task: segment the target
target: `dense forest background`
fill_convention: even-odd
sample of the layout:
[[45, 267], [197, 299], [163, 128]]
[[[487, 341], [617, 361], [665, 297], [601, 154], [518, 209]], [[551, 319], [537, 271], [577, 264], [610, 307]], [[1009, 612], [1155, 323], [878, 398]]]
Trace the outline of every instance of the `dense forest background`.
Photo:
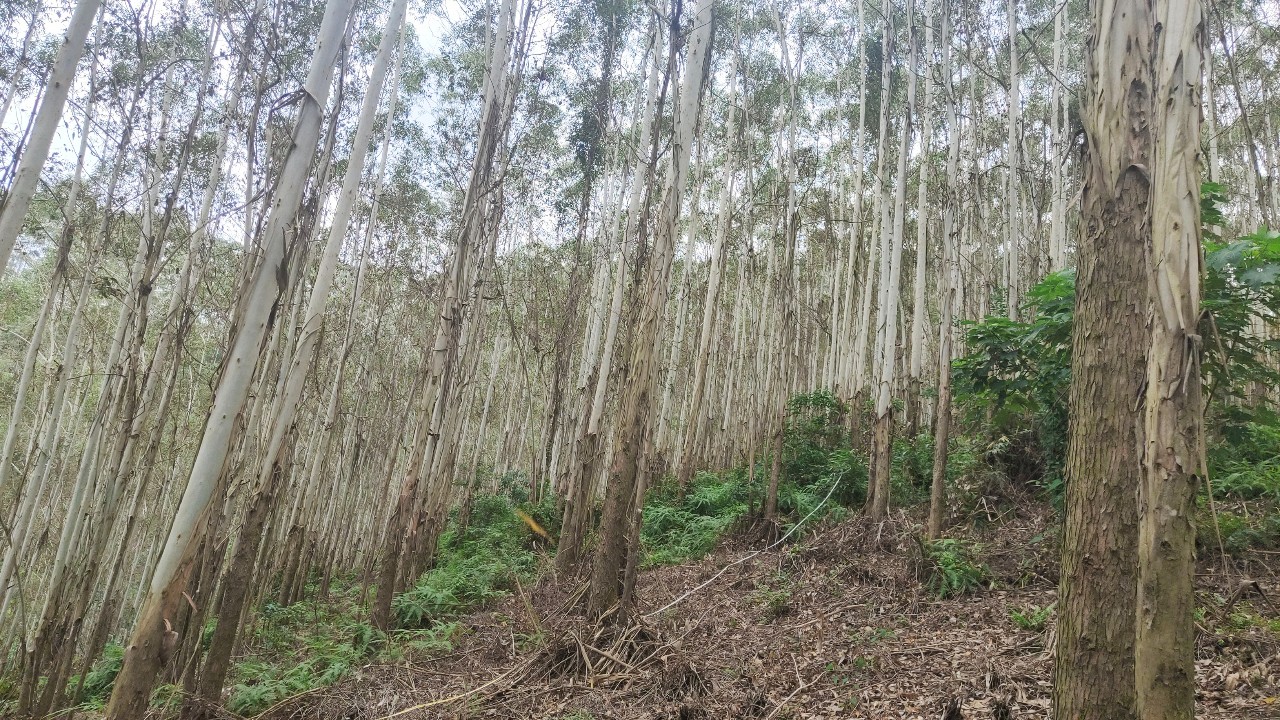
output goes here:
[[[146, 2], [12, 0], [0, 6], [0, 243], [0, 522], [0, 715], [103, 709], [122, 719], [158, 712], [255, 714], [292, 695], [336, 682], [369, 658], [448, 651], [459, 615], [542, 577], [581, 578], [588, 617], [628, 614], [639, 570], [701, 558], [728, 535], [761, 548], [863, 510], [870, 520], [915, 523], [928, 591], [946, 597], [991, 586], [975, 542], [957, 538], [1007, 512], [1041, 514], [1052, 544], [1066, 496], [1078, 238], [1092, 230], [1083, 214], [1087, 8], [1080, 0], [592, 2], [287, 0]], [[1196, 497], [1200, 554], [1246, 575], [1280, 545], [1280, 236], [1273, 232], [1280, 209], [1280, 5], [1234, 0], [1204, 8], [1200, 202], [1204, 265], [1197, 367], [1204, 381], [1205, 463]], [[1053, 613], [1048, 602], [1023, 616], [1039, 630]], [[127, 644], [141, 648], [121, 673]]]

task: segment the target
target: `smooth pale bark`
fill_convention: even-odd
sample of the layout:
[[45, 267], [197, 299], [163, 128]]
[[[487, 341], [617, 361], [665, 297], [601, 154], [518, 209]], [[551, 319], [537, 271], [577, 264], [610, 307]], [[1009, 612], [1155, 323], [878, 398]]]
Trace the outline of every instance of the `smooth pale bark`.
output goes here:
[[13, 181], [0, 206], [0, 278], [4, 277], [17, 237], [20, 232], [61, 119], [65, 106], [88, 35], [101, 4], [101, 0], [78, 0], [49, 75], [37, 110], [29, 139], [21, 154]]
[[[282, 463], [292, 461], [285, 452], [286, 439], [294, 425], [304, 385], [313, 365], [322, 329], [325, 308], [357, 198], [383, 87], [405, 16], [407, 0], [396, 0], [390, 8], [364, 96], [341, 190], [330, 225], [327, 240], [305, 310], [302, 323], [283, 384], [283, 391], [274, 404], [268, 427], [266, 446], [261, 454], [254, 491], [248, 499], [248, 512], [241, 527], [240, 536], [223, 580], [225, 588], [219, 611], [223, 621], [218, 623], [211, 638], [200, 682], [200, 693], [207, 700], [216, 701], [220, 695], [240, 625], [227, 619], [241, 615], [256, 568], [256, 554], [268, 517], [279, 497], [279, 484], [286, 476]], [[313, 486], [299, 489], [304, 493], [318, 491]]]
[[[908, 422], [908, 437], [914, 437], [919, 433], [920, 417], [924, 412], [924, 400], [919, 396], [925, 353], [925, 316], [926, 294], [925, 283], [928, 252], [928, 188], [929, 150], [933, 127], [930, 105], [932, 85], [932, 74], [929, 69], [932, 59], [933, 46], [932, 7], [931, 0], [926, 0], [922, 21], [924, 26], [924, 40], [923, 53], [926, 69], [923, 75], [923, 90], [920, 103], [922, 148], [918, 165], [918, 185], [916, 209], [916, 251], [913, 285], [913, 300], [910, 343], [910, 363], [908, 377], [909, 390], [905, 399]], [[944, 72], [951, 69], [944, 64]]]
[[1004, 210], [1007, 222], [1006, 251], [1006, 297], [1008, 317], [1013, 320], [1019, 320], [1021, 297], [1021, 186], [1020, 167], [1021, 159], [1020, 136], [1020, 86], [1021, 80], [1019, 66], [1017, 0], [1006, 0], [1007, 41], [1009, 46], [1009, 77], [1006, 156], [1007, 160], [1006, 189]]
[[703, 86], [709, 59], [713, 0], [699, 0], [695, 12], [693, 35], [689, 39], [666, 184], [644, 275], [636, 287], [637, 309], [632, 336], [633, 348], [613, 441], [614, 453], [602, 518], [600, 546], [592, 569], [587, 612], [598, 619], [614, 608], [621, 595], [628, 553], [638, 552], [638, 547], [629, 542], [635, 517], [631, 516], [637, 486], [644, 487], [639, 477], [657, 379], [655, 363], [659, 350], [659, 331], [670, 278], [675, 236], [688, 174], [694, 132], [700, 112]]
[[[20, 711], [42, 714], [48, 710], [41, 710], [49, 693], [36, 694], [39, 679], [45, 672], [50, 656], [61, 648], [52, 636], [58, 634], [52, 628], [57, 612], [72, 603], [72, 589], [67, 586], [78, 578], [67, 579], [67, 572], [74, 559], [74, 553], [92, 516], [94, 481], [100, 455], [98, 451], [107, 425], [111, 423], [121, 380], [120, 360], [127, 332], [131, 306], [137, 296], [132, 293], [121, 305], [104, 363], [96, 370], [105, 374], [92, 401], [85, 399], [80, 410], [93, 409], [81, 419], [91, 418], [76, 464], [75, 479], [66, 508], [52, 565], [44, 577], [46, 588], [36, 637], [25, 659], [25, 675], [19, 702]], [[108, 176], [103, 215], [94, 243], [96, 247], [107, 247], [113, 219], [111, 210], [115, 205], [143, 89], [141, 82], [133, 86], [122, 134], [117, 143], [115, 159]], [[138, 266], [146, 252], [145, 240], [140, 238], [130, 275], [131, 280], [139, 274]], [[61, 688], [56, 677], [44, 687]], [[61, 458], [69, 469], [71, 458]]]
[[1067, 202], [1064, 177], [1064, 168], [1069, 150], [1066, 143], [1067, 113], [1068, 109], [1062, 80], [1064, 51], [1064, 30], [1067, 21], [1069, 3], [1063, 3], [1054, 16], [1054, 30], [1050, 106], [1050, 136], [1051, 142], [1048, 153], [1050, 172], [1052, 210], [1049, 237], [1049, 270], [1056, 271], [1066, 268], [1066, 214]]
[[879, 317], [882, 353], [878, 362], [875, 392], [875, 421], [872, 439], [871, 456], [872, 469], [867, 501], [868, 515], [874, 519], [883, 519], [888, 513], [892, 451], [891, 400], [897, 369], [897, 334], [901, 321], [899, 304], [905, 219], [907, 160], [912, 141], [912, 122], [915, 109], [915, 94], [919, 55], [912, 19], [914, 1], [908, 1], [906, 23], [911, 33], [911, 57], [906, 99], [900, 136], [892, 218], [892, 230], [887, 244], [888, 257], [881, 260], [881, 282], [885, 289]]
[[[699, 439], [708, 409], [705, 404], [706, 378], [710, 361], [712, 335], [718, 314], [720, 289], [726, 257], [726, 248], [731, 222], [731, 208], [734, 195], [736, 154], [731, 151], [723, 172], [725, 177], [717, 209], [715, 241], [709, 263], [707, 284], [703, 300], [703, 312], [689, 406], [677, 476], [681, 487], [687, 486], [694, 472]], [[734, 108], [737, 85], [737, 68], [731, 70], [727, 103], [730, 108], [726, 125], [726, 137], [735, 138], [737, 112]]]
[[590, 508], [600, 470], [605, 460], [601, 448], [607, 393], [613, 373], [613, 360], [617, 348], [627, 276], [627, 256], [629, 247], [642, 229], [641, 207], [647, 187], [653, 180], [655, 169], [654, 115], [659, 99], [659, 88], [662, 75], [658, 51], [662, 36], [661, 24], [652, 18], [646, 54], [652, 63], [647, 73], [645, 101], [642, 106], [638, 147], [642, 150], [641, 161], [632, 178], [622, 234], [618, 238], [614, 276], [601, 356], [586, 385], [592, 388], [589, 416], [576, 441], [571, 494], [567, 495], [562, 519], [562, 531], [557, 550], [557, 567], [564, 572], [580, 561], [590, 515]]
[[785, 28], [780, 14], [775, 10], [773, 16], [775, 28], [778, 33], [782, 65], [788, 88], [788, 120], [786, 126], [786, 162], [784, 215], [781, 219], [783, 252], [776, 280], [777, 309], [772, 317], [776, 322], [774, 337], [777, 343], [770, 357], [766, 391], [773, 428], [772, 462], [762, 515], [764, 522], [763, 530], [770, 539], [777, 528], [777, 506], [787, 401], [791, 389], [784, 385], [776, 389], [767, 386], [773, 379], [796, 374], [797, 358], [793, 351], [793, 343], [796, 337], [795, 264], [797, 237], [799, 230], [796, 153], [797, 116], [799, 112], [798, 80], [801, 70], [802, 58], [792, 59]]
[[943, 216], [943, 255], [939, 276], [940, 305], [937, 395], [935, 401], [934, 448], [929, 511], [925, 533], [930, 540], [940, 539], [945, 508], [945, 484], [947, 471], [952, 399], [951, 380], [954, 310], [956, 305], [958, 274], [957, 244], [959, 227], [956, 221], [958, 198], [957, 178], [960, 152], [961, 136], [951, 63], [951, 1], [946, 0], [942, 13], [940, 64], [946, 101], [946, 125], [948, 148]]
[[[43, 616], [35, 644], [39, 649], [28, 657], [29, 671], [49, 678], [34, 712], [47, 713], [64, 685], [88, 608], [95, 592], [104, 596], [103, 610], [109, 612], [119, 576], [108, 545], [114, 538], [129, 480], [133, 478], [134, 462], [143, 426], [149, 421], [161, 375], [154, 362], [144, 368], [142, 359], [149, 318], [149, 305], [156, 268], [175, 209], [178, 192], [170, 192], [163, 204], [160, 199], [161, 173], [171, 170], [175, 188], [183, 183], [204, 103], [198, 102], [184, 137], [178, 139], [178, 153], [171, 161], [167, 130], [174, 98], [171, 66], [164, 79], [158, 131], [152, 144], [154, 160], [147, 166], [141, 230], [129, 278], [129, 293], [119, 312], [116, 337], [111, 350], [110, 374], [120, 380], [102, 385], [104, 393], [90, 438], [82, 450], [81, 470], [94, 488], [94, 498], [73, 541], [79, 547], [74, 560], [78, 569], [63, 585], [56, 585], [48, 600], [59, 597], [58, 607]], [[105, 641], [105, 628], [93, 627], [87, 655], [92, 659]], [[207, 85], [213, 69], [212, 46], [207, 48], [199, 85]], [[127, 546], [134, 523], [127, 522], [117, 544]], [[140, 490], [136, 486], [129, 507], [136, 508]], [[210, 45], [216, 42], [217, 31], [209, 32]], [[158, 219], [152, 210], [158, 206], [164, 208]], [[101, 448], [94, 447], [100, 438]]]
[[[853, 176], [852, 205], [848, 235], [849, 248], [844, 300], [846, 321], [844, 325], [845, 340], [842, 345], [843, 360], [841, 398], [848, 401], [862, 389], [862, 370], [865, 364], [867, 328], [870, 321], [870, 301], [872, 289], [871, 270], [877, 260], [871, 256], [861, 279], [862, 298], [857, 315], [853, 312], [856, 260], [861, 254], [862, 240], [866, 235], [863, 228], [863, 197], [867, 154], [865, 132], [866, 121], [867, 71], [866, 47], [865, 0], [858, 0], [858, 28], [859, 106], [857, 124], [854, 134], [851, 172]], [[859, 412], [855, 406], [850, 413], [851, 420]], [[871, 255], [876, 252], [876, 245], [872, 242]]]
[[[63, 211], [65, 220], [59, 240], [54, 267], [49, 283], [50, 290], [47, 294], [29, 338], [18, 383], [14, 393], [14, 399], [0, 455], [0, 493], [4, 490], [11, 468], [14, 448], [26, 409], [26, 397], [35, 373], [35, 367], [48, 323], [69, 263], [70, 254], [75, 235], [79, 199], [83, 185], [82, 181], [94, 108], [92, 100], [96, 93], [95, 71], [96, 59], [90, 73], [90, 102], [85, 103], [76, 167], [72, 177]], [[0, 577], [0, 588], [7, 587], [7, 577]], [[11, 539], [11, 544], [21, 541]], [[0, 618], [4, 610], [0, 609]]]
[[[879, 367], [883, 354], [884, 320], [881, 316], [887, 304], [886, 292], [889, 260], [890, 224], [888, 173], [889, 169], [889, 117], [891, 92], [892, 60], [896, 45], [894, 38], [892, 13], [883, 13], [882, 17], [881, 100], [879, 109], [878, 142], [873, 200], [871, 243], [872, 247], [867, 268], [867, 278], [876, 273], [875, 291], [877, 318], [873, 329], [871, 321], [872, 299], [872, 283], [868, 280], [864, 296], [858, 341], [855, 348], [855, 392], [860, 393], [870, 384], [870, 394], [876, 397]], [[869, 344], [871, 348], [870, 360], [865, 356]]]
[[327, 4], [312, 62], [299, 102], [291, 147], [283, 162], [273, 198], [270, 215], [260, 248], [263, 256], [245, 292], [199, 446], [184, 493], [156, 567], [126, 651], [124, 665], [116, 681], [106, 716], [112, 720], [125, 720], [141, 716], [148, 706], [151, 691], [177, 640], [171, 623], [182, 595], [204, 519], [218, 487], [236, 419], [243, 407], [257, 366], [264, 340], [274, 324], [278, 301], [291, 283], [286, 270], [289, 240], [286, 231], [296, 217], [321, 133], [322, 117], [343, 32], [354, 6], [353, 0], [330, 0]]
[[382, 549], [376, 596], [370, 616], [373, 625], [384, 632], [391, 627], [391, 601], [404, 568], [410, 564], [419, 530], [419, 490], [422, 477], [433, 468], [457, 371], [460, 340], [467, 318], [466, 300], [476, 276], [476, 264], [484, 260], [486, 235], [501, 215], [500, 187], [494, 187], [491, 180], [500, 176], [496, 163], [505, 143], [510, 121], [512, 55], [530, 21], [528, 8], [516, 19], [515, 0], [504, 0], [499, 10], [497, 34], [484, 82], [477, 152], [473, 162], [461, 212], [461, 228], [446, 279], [429, 360], [427, 384], [419, 404], [411, 454]]
[[1153, 151], [1151, 161], [1151, 241], [1146, 259], [1151, 326], [1143, 416], [1144, 446], [1139, 501], [1136, 661], [1137, 715], [1144, 720], [1188, 720], [1195, 717], [1195, 496], [1204, 455], [1199, 336], [1201, 261], [1200, 182], [1200, 97], [1204, 20], [1199, 1], [1163, 0], [1155, 3], [1155, 21], [1161, 31], [1156, 35], [1153, 50], [1154, 83], [1152, 97]]
[[1076, 304], [1073, 327], [1070, 415], [1054, 693], [1054, 717], [1126, 720], [1135, 717], [1135, 637], [1138, 532], [1137, 491], [1140, 476], [1141, 418], [1137, 403], [1145, 384], [1148, 295], [1145, 268], [1147, 245], [1151, 237], [1148, 169], [1152, 161], [1151, 53], [1155, 18], [1143, 0], [1099, 0], [1091, 6], [1093, 34], [1086, 50], [1086, 87], [1082, 117], [1086, 134], [1081, 233], [1077, 257]]

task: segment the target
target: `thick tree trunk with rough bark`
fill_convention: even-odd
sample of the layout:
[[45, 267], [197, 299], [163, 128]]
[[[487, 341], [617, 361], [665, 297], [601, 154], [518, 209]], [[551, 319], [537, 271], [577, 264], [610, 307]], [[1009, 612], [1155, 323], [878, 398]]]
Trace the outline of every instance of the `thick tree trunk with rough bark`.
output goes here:
[[1054, 697], [1055, 717], [1126, 720], [1135, 716], [1134, 646], [1137, 581], [1137, 489], [1140, 476], [1141, 435], [1139, 405], [1146, 371], [1147, 283], [1144, 271], [1146, 247], [1151, 236], [1148, 169], [1152, 163], [1151, 70], [1153, 19], [1148, 4], [1140, 0], [1098, 0], [1092, 6], [1093, 35], [1088, 47], [1084, 121], [1087, 139], [1073, 334], [1070, 422]]

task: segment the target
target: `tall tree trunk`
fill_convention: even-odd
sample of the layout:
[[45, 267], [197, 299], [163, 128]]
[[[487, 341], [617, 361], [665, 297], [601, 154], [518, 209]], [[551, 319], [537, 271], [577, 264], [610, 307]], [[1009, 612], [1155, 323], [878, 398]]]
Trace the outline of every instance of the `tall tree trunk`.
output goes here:
[[940, 305], [937, 396], [935, 402], [934, 448], [929, 510], [926, 532], [930, 541], [941, 537], [945, 501], [945, 484], [947, 472], [952, 400], [951, 383], [951, 369], [954, 311], [956, 302], [958, 273], [957, 238], [960, 230], [955, 218], [958, 201], [957, 178], [961, 137], [951, 62], [952, 29], [950, 0], [946, 0], [942, 15], [941, 69], [946, 100], [946, 116], [948, 149], [943, 217], [943, 257], [939, 273]]
[[[908, 438], [915, 438], [919, 433], [921, 417], [924, 413], [924, 401], [921, 395], [921, 384], [924, 365], [926, 292], [925, 283], [928, 252], [928, 205], [929, 148], [933, 132], [932, 114], [930, 104], [932, 85], [931, 65], [933, 49], [932, 0], [926, 0], [922, 22], [924, 29], [923, 55], [924, 59], [923, 90], [920, 106], [922, 146], [918, 164], [918, 187], [916, 209], [916, 252], [913, 285], [913, 297], [908, 388], [905, 400]], [[944, 64], [943, 71], [947, 72], [951, 69]]]
[[[315, 280], [312, 285], [302, 325], [286, 374], [283, 391], [274, 404], [267, 440], [259, 465], [255, 490], [248, 500], [248, 512], [241, 528], [239, 539], [223, 579], [225, 590], [220, 608], [221, 620], [215, 628], [201, 676], [200, 695], [208, 701], [219, 699], [240, 624], [231, 619], [240, 617], [255, 573], [255, 560], [268, 516], [278, 501], [281, 482], [286, 476], [282, 465], [291, 461], [286, 450], [286, 440], [293, 428], [305, 381], [312, 368], [321, 333], [325, 309], [359, 189], [385, 78], [399, 38], [408, 0], [396, 0], [390, 8], [364, 96], [341, 190]], [[317, 488], [303, 487], [298, 492], [316, 492]], [[198, 710], [192, 709], [191, 717], [203, 716]]]
[[647, 183], [652, 183], [656, 162], [655, 114], [660, 103], [659, 94], [660, 76], [665, 87], [666, 78], [660, 68], [661, 25], [652, 18], [647, 53], [653, 60], [648, 72], [638, 147], [642, 150], [642, 165], [636, 169], [629, 192], [623, 232], [618, 239], [617, 258], [601, 355], [586, 384], [591, 390], [589, 415], [577, 438], [574, 453], [576, 467], [570, 470], [576, 475], [570, 482], [572, 495], [567, 496], [562, 517], [562, 531], [557, 550], [557, 568], [564, 572], [578, 563], [588, 527], [595, 486], [603, 460], [601, 436], [606, 402], [618, 340], [627, 276], [627, 254], [630, 243], [640, 232], [643, 220], [641, 213]]
[[638, 552], [638, 547], [628, 547], [632, 523], [637, 521], [630, 513], [642, 467], [641, 461], [656, 389], [655, 359], [659, 351], [659, 328], [670, 279], [674, 241], [688, 173], [695, 126], [700, 113], [702, 89], [709, 59], [713, 0], [698, 0], [693, 33], [690, 38], [675, 123], [667, 180], [652, 246], [636, 290], [637, 304], [630, 363], [614, 437], [615, 453], [609, 479], [601, 525], [601, 542], [592, 571], [587, 612], [596, 619], [604, 616], [620, 599], [628, 552]]
[[1155, 130], [1151, 163], [1151, 241], [1146, 259], [1151, 323], [1143, 417], [1145, 440], [1142, 458], [1143, 473], [1139, 491], [1137, 626], [1135, 658], [1138, 717], [1144, 720], [1189, 720], [1195, 716], [1194, 622], [1195, 530], [1195, 496], [1204, 450], [1198, 322], [1200, 317], [1201, 231], [1199, 194], [1201, 172], [1200, 149], [1201, 78], [1204, 19], [1199, 1], [1162, 0], [1155, 3], [1156, 34], [1153, 46], [1152, 126]]
[[897, 342], [904, 228], [907, 161], [911, 146], [913, 114], [915, 110], [915, 90], [919, 55], [913, 21], [914, 0], [908, 0], [906, 20], [911, 39], [911, 59], [898, 155], [891, 234], [888, 245], [888, 258], [882, 258], [881, 263], [884, 302], [879, 309], [879, 322], [882, 339], [875, 391], [875, 423], [873, 432], [871, 454], [872, 470], [867, 502], [868, 515], [873, 519], [883, 519], [888, 513], [892, 448], [892, 411], [891, 399], [897, 368]]
[[1152, 162], [1151, 52], [1155, 18], [1144, 0], [1096, 0], [1091, 9], [1093, 33], [1086, 50], [1085, 147], [1082, 205], [1083, 226], [1077, 255], [1077, 296], [1073, 327], [1070, 417], [1054, 695], [1055, 717], [1127, 720], [1135, 715], [1134, 654], [1137, 580], [1137, 490], [1140, 474], [1141, 421], [1136, 404], [1143, 391], [1146, 362], [1147, 281], [1143, 271], [1147, 244], [1151, 236], [1148, 169]]
[[[697, 459], [698, 438], [708, 410], [705, 403], [706, 379], [710, 358], [712, 336], [718, 313], [720, 288], [727, 254], [726, 245], [731, 227], [731, 209], [734, 196], [736, 155], [731, 149], [724, 171], [725, 179], [717, 208], [716, 235], [708, 270], [707, 286], [704, 295], [702, 320], [688, 414], [677, 471], [678, 484], [683, 488], [687, 486], [693, 474]], [[735, 67], [731, 72], [727, 103], [729, 108], [725, 135], [733, 142], [736, 138], [736, 114], [734, 106], [737, 84], [737, 73]]]
[[289, 251], [288, 227], [295, 221], [320, 136], [323, 113], [342, 36], [353, 7], [353, 0], [329, 0], [303, 91], [289, 151], [282, 164], [265, 233], [260, 246], [263, 256], [244, 294], [244, 299], [236, 314], [235, 326], [188, 482], [138, 616], [107, 711], [110, 720], [129, 720], [141, 716], [148, 706], [150, 694], [178, 639], [172, 625], [193, 561], [193, 551], [202, 532], [205, 517], [218, 487], [236, 419], [244, 406], [265, 339], [274, 325], [280, 299], [292, 283], [287, 272]]
[[1018, 320], [1021, 300], [1021, 187], [1020, 166], [1021, 162], [1020, 131], [1020, 77], [1018, 45], [1018, 0], [1006, 0], [1007, 41], [1009, 45], [1009, 78], [1007, 120], [1007, 144], [1006, 149], [1007, 165], [1005, 206], [1004, 210], [1007, 223], [1006, 251], [1006, 292], [1007, 314], [1010, 319]]
[[1065, 50], [1064, 43], [1064, 31], [1067, 23], [1068, 3], [1063, 3], [1054, 16], [1054, 36], [1052, 58], [1051, 96], [1049, 109], [1051, 144], [1048, 153], [1051, 178], [1051, 218], [1049, 244], [1049, 267], [1052, 272], [1066, 268], [1066, 241], [1067, 231], [1066, 218], [1067, 202], [1064, 177], [1064, 168], [1069, 150], [1067, 146], [1066, 134], [1068, 122], [1066, 91], [1062, 79]]
[[88, 35], [101, 4], [101, 0], [78, 0], [56, 56], [35, 116], [33, 130], [20, 158], [14, 180], [0, 205], [0, 279], [4, 276], [18, 235], [22, 227], [60, 121]]
[[497, 34], [485, 78], [478, 145], [462, 207], [461, 229], [445, 283], [430, 360], [428, 384], [419, 407], [411, 457], [381, 553], [381, 567], [370, 621], [383, 632], [391, 627], [391, 601], [403, 568], [408, 564], [417, 534], [414, 518], [419, 500], [421, 477], [430, 473], [438, 450], [457, 369], [460, 342], [477, 261], [483, 261], [486, 240], [501, 213], [500, 183], [496, 187], [492, 180], [501, 176], [497, 164], [508, 133], [513, 96], [511, 74], [518, 71], [524, 50], [523, 41], [531, 10], [526, 6], [518, 19], [514, 0], [504, 0], [499, 11]]

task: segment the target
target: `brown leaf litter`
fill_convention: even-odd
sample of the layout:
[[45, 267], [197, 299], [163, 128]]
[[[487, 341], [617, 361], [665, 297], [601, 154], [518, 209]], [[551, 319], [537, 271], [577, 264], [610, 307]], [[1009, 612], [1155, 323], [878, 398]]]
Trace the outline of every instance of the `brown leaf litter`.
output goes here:
[[[693, 719], [752, 718], [767, 720], [1026, 718], [1050, 717], [1053, 621], [1040, 632], [1020, 628], [1011, 618], [1014, 610], [1027, 614], [1056, 602], [1056, 550], [1044, 516], [1005, 524], [983, 541], [994, 587], [942, 601], [922, 589], [913, 520], [901, 513], [878, 525], [860, 518], [831, 524], [789, 545], [740, 561], [752, 549], [728, 544], [697, 563], [644, 571], [638, 581], [639, 615], [629, 623], [589, 624], [580, 614], [582, 586], [576, 579], [548, 578], [467, 619], [468, 632], [450, 655], [363, 668], [334, 686], [285, 701], [261, 716], [259, 720], [419, 720], [428, 718]], [[1280, 614], [1269, 602], [1280, 599], [1280, 582], [1272, 569], [1256, 560], [1246, 567], [1205, 564], [1198, 580], [1198, 604], [1205, 607], [1197, 646], [1198, 718], [1280, 718]], [[673, 608], [654, 612], [686, 594]]]

